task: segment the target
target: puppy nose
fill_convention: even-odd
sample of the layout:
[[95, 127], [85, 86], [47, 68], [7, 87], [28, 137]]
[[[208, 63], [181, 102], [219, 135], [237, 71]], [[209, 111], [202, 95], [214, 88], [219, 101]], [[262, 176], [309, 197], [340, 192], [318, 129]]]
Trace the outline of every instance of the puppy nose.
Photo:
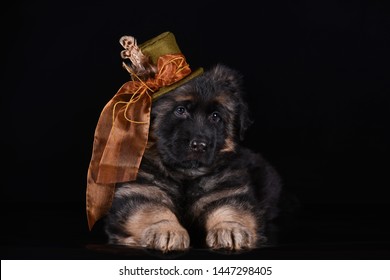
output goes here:
[[206, 152], [207, 148], [207, 143], [205, 141], [199, 140], [192, 140], [190, 143], [190, 148], [192, 151], [199, 152]]

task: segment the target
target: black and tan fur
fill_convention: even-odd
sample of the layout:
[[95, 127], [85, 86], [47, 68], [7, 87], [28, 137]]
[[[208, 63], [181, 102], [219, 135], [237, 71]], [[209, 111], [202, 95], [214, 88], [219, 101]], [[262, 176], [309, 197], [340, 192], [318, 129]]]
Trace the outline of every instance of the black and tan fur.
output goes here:
[[118, 183], [112, 207], [106, 219], [106, 231], [110, 243], [145, 247], [163, 251], [184, 250], [190, 247], [205, 246], [214, 249], [238, 250], [255, 248], [263, 241], [267, 223], [277, 215], [277, 205], [281, 188], [279, 177], [275, 171], [261, 156], [239, 145], [246, 130], [251, 123], [248, 116], [248, 107], [244, 101], [241, 86], [241, 76], [235, 71], [223, 65], [217, 65], [199, 77], [163, 96], [153, 103], [149, 141], [136, 182]]

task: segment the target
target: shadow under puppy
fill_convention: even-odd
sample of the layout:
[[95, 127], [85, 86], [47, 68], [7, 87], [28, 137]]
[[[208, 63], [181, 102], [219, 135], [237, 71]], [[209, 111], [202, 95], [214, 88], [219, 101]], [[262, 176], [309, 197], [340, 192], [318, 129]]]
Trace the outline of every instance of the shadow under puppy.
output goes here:
[[117, 184], [112, 206], [106, 218], [106, 231], [110, 243], [144, 247], [164, 251], [184, 250], [192, 246], [204, 246], [214, 249], [238, 250], [255, 248], [263, 243], [268, 222], [276, 217], [278, 213], [277, 206], [281, 189], [280, 178], [271, 165], [260, 155], [240, 145], [246, 130], [251, 123], [248, 116], [248, 107], [244, 100], [241, 75], [236, 71], [223, 65], [217, 65], [202, 75], [183, 85], [156, 100], [152, 108], [150, 134], [147, 146], [135, 181]]

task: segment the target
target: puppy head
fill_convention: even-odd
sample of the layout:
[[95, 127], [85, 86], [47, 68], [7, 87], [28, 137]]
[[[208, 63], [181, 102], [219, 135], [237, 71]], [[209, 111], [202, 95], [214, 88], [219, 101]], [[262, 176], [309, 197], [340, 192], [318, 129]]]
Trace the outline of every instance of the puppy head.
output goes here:
[[243, 101], [243, 93], [241, 87], [242, 82], [241, 77], [237, 72], [223, 65], [218, 65], [197, 78], [158, 99], [153, 105], [152, 114], [151, 136], [156, 142], [158, 151], [164, 164], [180, 168], [190, 169], [211, 166], [221, 154], [228, 152], [234, 152], [239, 141], [243, 139], [244, 134], [250, 123], [247, 104]]

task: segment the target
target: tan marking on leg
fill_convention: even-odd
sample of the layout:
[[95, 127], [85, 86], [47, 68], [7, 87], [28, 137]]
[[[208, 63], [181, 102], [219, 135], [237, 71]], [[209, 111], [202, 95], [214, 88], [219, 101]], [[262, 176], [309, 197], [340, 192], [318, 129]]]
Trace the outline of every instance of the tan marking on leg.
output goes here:
[[249, 188], [248, 186], [244, 186], [236, 189], [231, 189], [223, 190], [211, 193], [211, 194], [204, 196], [197, 201], [192, 207], [192, 211], [194, 214], [194, 216], [198, 216], [201, 213], [205, 206], [213, 202], [224, 198], [233, 196], [246, 193], [248, 192]]
[[160, 202], [169, 206], [173, 206], [173, 203], [169, 196], [162, 190], [159, 188], [155, 186], [136, 184], [131, 183], [122, 186], [116, 190], [115, 196], [119, 198], [123, 197], [127, 197], [137, 195], [141, 195], [150, 199], [154, 199], [159, 201]]
[[160, 250], [164, 252], [176, 250], [184, 250], [188, 248], [190, 239], [186, 230], [182, 227], [174, 214], [167, 208], [159, 205], [147, 204], [142, 207], [131, 216], [129, 218], [125, 223], [124, 227], [128, 233], [132, 238], [130, 240], [139, 246], [147, 247], [153, 249]]
[[255, 217], [249, 212], [229, 206], [223, 206], [213, 211], [208, 217], [206, 221], [206, 229], [207, 233], [206, 242], [209, 247], [215, 249], [222, 249], [237, 250], [254, 248], [257, 238], [257, 222]]

